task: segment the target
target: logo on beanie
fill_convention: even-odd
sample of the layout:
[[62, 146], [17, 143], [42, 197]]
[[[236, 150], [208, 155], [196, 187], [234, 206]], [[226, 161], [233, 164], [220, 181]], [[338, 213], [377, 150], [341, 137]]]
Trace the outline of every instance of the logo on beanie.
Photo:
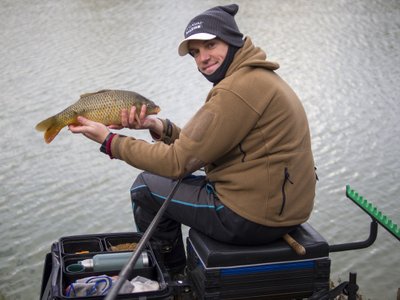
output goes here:
[[196, 22], [195, 22], [191, 24], [186, 28], [185, 35], [186, 37], [190, 35], [191, 33], [192, 32], [203, 27], [203, 21], [198, 21]]

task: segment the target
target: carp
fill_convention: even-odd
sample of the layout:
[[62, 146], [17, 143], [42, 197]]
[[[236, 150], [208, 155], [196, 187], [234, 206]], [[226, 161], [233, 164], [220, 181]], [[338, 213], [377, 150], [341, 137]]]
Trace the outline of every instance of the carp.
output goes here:
[[159, 113], [161, 108], [152, 101], [137, 93], [132, 91], [116, 90], [100, 90], [100, 91], [81, 95], [78, 101], [59, 113], [38, 123], [35, 128], [39, 131], [44, 131], [44, 139], [46, 143], [50, 143], [64, 127], [73, 124], [78, 125], [77, 117], [82, 116], [93, 121], [99, 122], [105, 125], [121, 125], [121, 109], [129, 109], [133, 106], [135, 106], [138, 115], [140, 113], [142, 105], [146, 105], [147, 109], [145, 114], [150, 115]]

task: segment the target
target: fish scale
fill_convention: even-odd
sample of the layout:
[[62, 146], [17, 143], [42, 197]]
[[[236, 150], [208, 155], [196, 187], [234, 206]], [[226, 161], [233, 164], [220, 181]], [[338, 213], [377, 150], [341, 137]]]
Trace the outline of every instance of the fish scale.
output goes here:
[[44, 120], [36, 125], [36, 130], [45, 132], [44, 137], [46, 143], [50, 143], [60, 131], [64, 127], [73, 124], [79, 124], [76, 117], [82, 116], [93, 121], [99, 122], [106, 125], [121, 125], [121, 109], [129, 109], [133, 106], [135, 106], [138, 113], [140, 112], [142, 105], [147, 105], [147, 110], [146, 111], [147, 115], [156, 114], [160, 111], [160, 107], [152, 101], [137, 93], [132, 91], [116, 90], [102, 90], [94, 93], [83, 94], [78, 101], [57, 114]]

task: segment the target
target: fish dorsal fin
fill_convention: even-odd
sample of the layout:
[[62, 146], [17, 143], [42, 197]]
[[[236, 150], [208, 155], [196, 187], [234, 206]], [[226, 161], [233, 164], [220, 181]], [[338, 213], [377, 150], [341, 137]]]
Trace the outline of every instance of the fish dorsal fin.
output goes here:
[[89, 96], [93, 96], [93, 95], [102, 93], [107, 92], [112, 90], [108, 89], [102, 89], [104, 90], [100, 90], [96, 92], [88, 93], [87, 93], [80, 95], [80, 98], [84, 98]]

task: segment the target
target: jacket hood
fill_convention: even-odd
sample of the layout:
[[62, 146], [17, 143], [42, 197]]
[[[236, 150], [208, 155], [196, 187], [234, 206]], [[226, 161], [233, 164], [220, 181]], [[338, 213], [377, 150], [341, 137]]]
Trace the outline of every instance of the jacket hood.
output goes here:
[[259, 47], [255, 47], [250, 38], [251, 37], [246, 37], [245, 42], [242, 48], [238, 50], [233, 61], [226, 74], [226, 77], [230, 75], [235, 71], [241, 68], [248, 67], [255, 67], [264, 68], [270, 70], [276, 70], [280, 67], [278, 63], [266, 60], [267, 57], [265, 52]]

